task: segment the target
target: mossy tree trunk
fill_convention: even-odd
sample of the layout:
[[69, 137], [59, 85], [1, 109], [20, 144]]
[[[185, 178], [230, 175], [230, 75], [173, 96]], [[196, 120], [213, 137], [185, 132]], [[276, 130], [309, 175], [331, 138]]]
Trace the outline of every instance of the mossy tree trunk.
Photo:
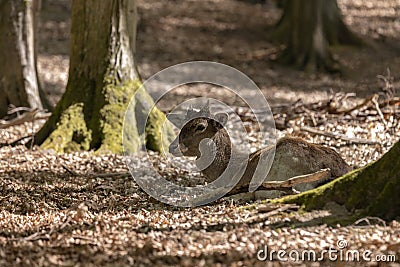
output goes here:
[[278, 59], [278, 61], [295, 66], [300, 69], [313, 72], [321, 70], [331, 72], [339, 70], [339, 66], [332, 56], [329, 50], [329, 46], [341, 44], [361, 44], [361, 40], [353, 34], [343, 22], [342, 16], [336, 0], [286, 0], [283, 4], [283, 14], [277, 25], [275, 37], [281, 40], [285, 43], [286, 47]]
[[[35, 143], [47, 149], [53, 149], [58, 152], [65, 152], [81, 150], [93, 150], [101, 152], [108, 152], [119, 153], [123, 151], [122, 142], [122, 133], [124, 116], [130, 100], [141, 84], [136, 68], [135, 61], [136, 19], [136, 0], [73, 0], [72, 8], [71, 44], [69, 78], [66, 91], [57, 105], [52, 115], [40, 131], [35, 135]], [[148, 146], [155, 150], [161, 150], [160, 132], [148, 131]], [[154, 109], [148, 121], [148, 128], [161, 124], [166, 117], [160, 110]], [[151, 98], [145, 93], [144, 97], [136, 98], [136, 105], [151, 102]], [[135, 121], [132, 121], [132, 129], [135, 129]]]
[[307, 209], [321, 209], [329, 202], [335, 202], [346, 207], [350, 211], [354, 212], [357, 216], [377, 216], [387, 220], [400, 218], [400, 140], [381, 159], [361, 169], [356, 170], [323, 186], [301, 194], [287, 197], [279, 200], [280, 202], [295, 203], [303, 205]]
[[13, 105], [19, 107], [28, 107], [42, 109], [43, 107], [50, 108], [47, 100], [40, 87], [37, 74], [35, 43], [36, 16], [39, 10], [40, 0], [4, 0], [0, 2], [0, 57], [1, 61], [0, 68], [0, 118], [7, 114], [8, 105]]

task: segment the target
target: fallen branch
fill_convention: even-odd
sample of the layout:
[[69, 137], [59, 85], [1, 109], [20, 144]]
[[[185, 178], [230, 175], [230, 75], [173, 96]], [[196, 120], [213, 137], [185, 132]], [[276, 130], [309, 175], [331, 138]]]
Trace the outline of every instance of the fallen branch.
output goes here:
[[[293, 187], [300, 184], [316, 182], [322, 182], [329, 178], [332, 171], [328, 168], [327, 169], [323, 169], [314, 173], [304, 175], [296, 176], [284, 181], [270, 181], [262, 183], [260, 187], [256, 191], [252, 192], [244, 191], [249, 189], [245, 186], [242, 187], [233, 194], [223, 198], [224, 201], [243, 201], [245, 202], [259, 199], [274, 198], [277, 196], [270, 196], [267, 194], [273, 190], [285, 192], [283, 193], [287, 195], [294, 194], [298, 193]], [[257, 192], [268, 192], [262, 197], [256, 195]]]
[[120, 177], [118, 178], [130, 177], [132, 176], [131, 173], [127, 172], [121, 172], [117, 173], [97, 173], [99, 174], [94, 173], [86, 176], [89, 176], [93, 178], [103, 178]]
[[35, 116], [39, 113], [41, 113], [41, 111], [37, 109], [33, 109], [33, 110], [28, 111], [17, 117], [9, 121], [0, 120], [0, 129], [4, 129], [10, 127], [20, 125], [25, 123], [26, 122], [33, 122], [37, 120], [45, 119], [49, 118], [50, 114], [48, 113], [46, 113], [40, 116]]
[[327, 132], [319, 130], [306, 126], [302, 126], [301, 128], [300, 126], [300, 131], [303, 131], [318, 135], [320, 135], [330, 137], [335, 139], [339, 139], [354, 144], [363, 144], [374, 145], [379, 144], [379, 142], [366, 139], [358, 138], [351, 138], [346, 136], [342, 134]]
[[387, 122], [384, 117], [384, 116], [379, 106], [379, 104], [376, 98], [373, 98], [372, 101], [373, 105], [374, 103], [375, 108], [377, 111], [379, 116], [386, 128], [388, 128], [388, 126]]
[[263, 189], [272, 190], [279, 190], [291, 188], [294, 186], [301, 184], [315, 182], [319, 181], [323, 181], [330, 177], [331, 171], [328, 167], [327, 169], [323, 169], [314, 173], [303, 175], [293, 177], [287, 180], [281, 181], [270, 181], [262, 183], [262, 185]]
[[379, 107], [381, 108], [386, 106], [399, 105], [400, 105], [400, 97], [394, 97], [392, 98], [387, 100], [387, 99], [384, 100], [379, 102]]
[[15, 113], [24, 112], [28, 112], [32, 110], [32, 108], [24, 107], [13, 107], [6, 113], [9, 115], [11, 115]]
[[14, 147], [18, 145], [23, 141], [27, 139], [31, 139], [33, 138], [32, 135], [28, 135], [30, 136], [25, 136], [18, 139], [10, 143], [0, 143], [0, 148], [8, 146]]
[[60, 163], [60, 166], [69, 173], [73, 176], [80, 176], [80, 175], [71, 169], [69, 167], [62, 163]]
[[[378, 217], [374, 217], [368, 216], [369, 217], [365, 217], [358, 220], [352, 224], [353, 226], [360, 227], [370, 226], [372, 225], [381, 224], [381, 226], [385, 227], [387, 226], [385, 221], [382, 219]], [[367, 224], [365, 226], [361, 226], [362, 222], [363, 223]], [[374, 221], [374, 223], [371, 223], [371, 221]]]
[[376, 100], [378, 96], [379, 95], [375, 94], [367, 98], [361, 103], [353, 107], [348, 109], [344, 109], [340, 110], [330, 111], [330, 113], [335, 114], [348, 114], [356, 110], [358, 110], [368, 106], [375, 98]]

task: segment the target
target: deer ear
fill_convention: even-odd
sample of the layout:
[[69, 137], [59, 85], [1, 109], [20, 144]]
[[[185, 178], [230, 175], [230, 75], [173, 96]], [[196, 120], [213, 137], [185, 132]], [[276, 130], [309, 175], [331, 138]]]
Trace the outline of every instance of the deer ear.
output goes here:
[[221, 125], [225, 126], [228, 120], [229, 116], [227, 113], [217, 113], [216, 115], [215, 113], [215, 118]]
[[174, 125], [179, 128], [183, 127], [183, 123], [185, 119], [185, 114], [175, 113], [170, 113], [167, 115], [167, 119]]
[[195, 132], [199, 133], [203, 132], [207, 129], [208, 125], [208, 123], [206, 122], [202, 122], [198, 124], [195, 129]]

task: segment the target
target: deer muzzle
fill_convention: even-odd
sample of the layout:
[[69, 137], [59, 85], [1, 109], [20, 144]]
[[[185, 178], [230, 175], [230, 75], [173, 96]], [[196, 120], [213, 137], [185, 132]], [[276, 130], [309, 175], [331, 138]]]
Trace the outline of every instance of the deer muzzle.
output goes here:
[[176, 140], [170, 144], [169, 149], [169, 153], [170, 153], [174, 156], [179, 157], [184, 156], [183, 153], [184, 153], [189, 149], [183, 144], [179, 144]]

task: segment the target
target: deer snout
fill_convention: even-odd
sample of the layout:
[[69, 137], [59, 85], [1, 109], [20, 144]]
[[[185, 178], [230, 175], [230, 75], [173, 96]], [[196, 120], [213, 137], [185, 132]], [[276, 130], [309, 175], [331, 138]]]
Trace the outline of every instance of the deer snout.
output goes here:
[[174, 142], [170, 144], [169, 147], [169, 153], [174, 154], [175, 154], [178, 149], [179, 149], [179, 145], [174, 143]]
[[183, 152], [184, 153], [189, 149], [186, 147], [182, 144], [180, 145], [177, 140], [174, 140], [169, 146], [169, 153], [177, 157], [179, 157], [183, 156]]

